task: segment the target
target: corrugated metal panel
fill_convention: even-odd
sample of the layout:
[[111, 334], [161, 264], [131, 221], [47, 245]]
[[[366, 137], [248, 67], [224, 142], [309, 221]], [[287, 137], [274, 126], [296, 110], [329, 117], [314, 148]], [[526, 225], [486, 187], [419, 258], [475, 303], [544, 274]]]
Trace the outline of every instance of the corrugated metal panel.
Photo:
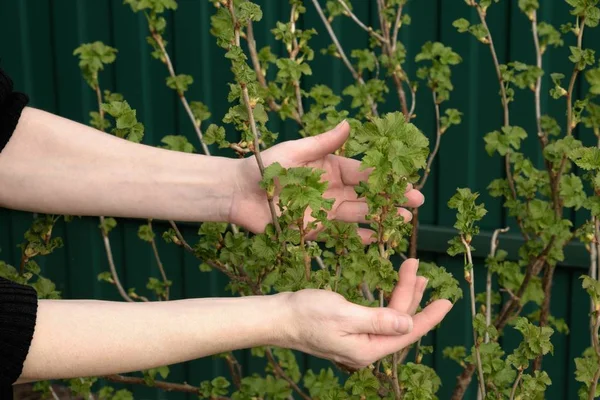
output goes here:
[[[195, 143], [196, 139], [189, 123], [173, 92], [164, 85], [165, 67], [152, 59], [146, 41], [146, 24], [143, 16], [134, 14], [118, 0], [0, 0], [0, 54], [3, 66], [14, 76], [17, 86], [31, 95], [32, 105], [81, 122], [86, 122], [88, 113], [95, 108], [95, 97], [81, 78], [72, 52], [80, 43], [100, 40], [119, 48], [118, 61], [101, 76], [101, 86], [123, 93], [146, 126], [145, 144], [158, 144], [162, 136], [175, 133], [184, 134]], [[414, 23], [401, 32], [411, 60], [425, 41], [438, 40], [452, 46], [465, 60], [454, 72], [455, 91], [449, 104], [465, 113], [462, 126], [444, 136], [442, 149], [425, 192], [427, 201], [421, 214], [423, 225], [420, 241], [425, 251], [420, 258], [433, 260], [462, 276], [462, 261], [445, 256], [445, 243], [455, 217], [445, 204], [458, 186], [468, 186], [480, 192], [490, 212], [482, 224], [488, 230], [510, 224], [498, 200], [489, 198], [485, 189], [491, 177], [502, 176], [502, 162], [497, 158], [490, 158], [483, 151], [482, 135], [502, 125], [497, 83], [488, 49], [471, 38], [457, 33], [452, 26], [453, 20], [472, 13], [464, 3], [438, 0], [410, 1], [406, 8]], [[201, 100], [209, 105], [215, 121], [219, 121], [228, 109], [226, 95], [231, 75], [222, 50], [216, 46], [209, 32], [209, 19], [214, 9], [207, 0], [179, 0], [179, 11], [168, 15], [168, 42], [178, 72], [193, 74], [196, 80], [189, 93], [191, 99]], [[570, 336], [556, 335], [554, 356], [548, 357], [545, 365], [554, 383], [547, 399], [576, 398], [577, 383], [573, 379], [574, 359], [587, 344], [587, 297], [580, 287], [579, 275], [585, 271], [586, 255], [580, 246], [569, 250], [569, 266], [561, 266], [556, 273], [552, 311], [558, 317], [565, 318], [571, 329]], [[96, 278], [107, 266], [96, 219], [86, 218], [57, 226], [56, 234], [65, 238], [65, 247], [43, 261], [45, 272], [56, 281], [67, 298], [119, 299], [113, 287], [97, 283]], [[517, 60], [533, 63], [533, 46], [528, 22], [513, 2], [505, 1], [491, 8], [489, 21], [501, 62]], [[142, 289], [148, 276], [159, 275], [149, 246], [137, 239], [137, 221], [122, 221], [111, 235], [116, 263], [125, 285]], [[197, 260], [173, 247], [158, 243], [169, 277], [174, 281], [173, 298], [223, 296], [226, 279], [220, 275], [199, 273]], [[470, 341], [471, 333], [468, 302], [461, 300], [442, 325], [442, 330], [430, 335], [425, 342], [436, 345], [437, 352], [425, 359], [441, 373], [444, 384], [439, 398], [448, 398], [460, 368], [440, 354], [444, 347]], [[3, 258], [16, 263], [20, 253], [16, 247], [32, 218], [30, 214], [0, 209], [0, 246]], [[352, 79], [342, 64], [318, 53], [312, 67], [315, 74], [304, 81], [305, 88], [320, 83], [330, 84], [338, 94]], [[196, 383], [228, 372], [222, 362], [208, 358], [172, 368], [172, 380]], [[284, 0], [262, 0], [264, 19], [255, 29], [259, 46], [272, 45], [274, 52], [282, 51], [269, 32], [275, 21], [288, 18], [289, 6]], [[349, 20], [333, 24], [346, 50], [366, 47], [367, 36]], [[512, 121], [534, 132], [533, 95], [524, 93], [512, 106]], [[418, 92], [417, 125], [428, 134], [434, 133], [433, 109], [428, 91]], [[558, 24], [570, 19], [565, 2], [543, 2], [540, 19]], [[302, 22], [305, 27], [314, 27], [322, 34], [312, 42], [316, 49], [328, 46], [329, 40], [312, 6], [308, 4], [308, 11]], [[551, 72], [568, 72], [567, 48], [549, 52], [543, 59]], [[564, 103], [544, 96], [543, 107], [564, 125]], [[374, 22], [376, 18], [375, 1], [354, 1], [357, 14]], [[147, 388], [135, 388], [136, 398], [184, 399], [184, 395], [159, 393]], [[296, 127], [291, 123], [274, 122], [272, 128], [286, 140], [296, 136]], [[247, 352], [239, 352], [246, 372], [258, 370], [263, 366], [262, 360], [251, 358]], [[585, 45], [597, 48], [600, 37], [597, 30], [586, 32]], [[300, 364], [313, 368], [327, 367], [328, 362], [303, 357]], [[525, 145], [528, 153], [541, 159], [536, 139], [529, 139]], [[397, 98], [391, 93], [383, 109], [389, 111], [398, 108]], [[516, 334], [508, 333], [502, 340], [509, 348], [519, 342]], [[482, 239], [479, 248], [479, 266], [488, 244]], [[504, 240], [514, 251], [519, 240], [509, 238]], [[196, 228], [187, 226], [184, 233], [192, 239]], [[412, 77], [416, 71], [411, 61], [407, 69]], [[586, 217], [578, 214], [572, 217], [578, 222]], [[543, 93], [547, 93], [548, 82], [544, 81]], [[579, 133], [585, 141], [592, 136]]]

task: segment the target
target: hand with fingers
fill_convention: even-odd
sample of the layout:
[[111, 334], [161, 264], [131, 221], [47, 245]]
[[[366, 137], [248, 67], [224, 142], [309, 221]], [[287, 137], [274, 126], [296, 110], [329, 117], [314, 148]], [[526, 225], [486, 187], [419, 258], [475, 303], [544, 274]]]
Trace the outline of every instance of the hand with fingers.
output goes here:
[[383, 308], [375, 308], [360, 306], [346, 301], [342, 296], [332, 292], [321, 290], [302, 290], [289, 295], [288, 301], [291, 311], [292, 320], [287, 334], [288, 342], [285, 346], [337, 362], [351, 368], [362, 368], [415, 342], [439, 324], [452, 307], [452, 303], [446, 300], [434, 301], [417, 314], [416, 313], [427, 285], [427, 279], [417, 276], [418, 260], [408, 259], [402, 265], [399, 272], [399, 281], [393, 292], [388, 306]]
[[[367, 179], [369, 171], [360, 171], [360, 161], [332, 154], [344, 144], [350, 134], [350, 126], [345, 120], [333, 129], [320, 135], [281, 143], [263, 152], [262, 156], [265, 167], [278, 161], [284, 168], [299, 167], [311, 167], [324, 170], [323, 179], [328, 182], [328, 188], [323, 197], [336, 200], [328, 214], [328, 218], [353, 223], [364, 223], [369, 210], [364, 198], [358, 198], [354, 188], [359, 182]], [[254, 232], [262, 232], [271, 220], [266, 194], [258, 185], [261, 178], [254, 156], [244, 160], [240, 165], [228, 220]], [[407, 202], [404, 207], [419, 207], [424, 203], [424, 197], [420, 192], [409, 186], [406, 194]], [[360, 228], [358, 232], [364, 243], [371, 243], [372, 230]], [[406, 208], [399, 208], [398, 212], [409, 222], [413, 215]], [[311, 232], [309, 239], [314, 240], [318, 233], [318, 229]]]

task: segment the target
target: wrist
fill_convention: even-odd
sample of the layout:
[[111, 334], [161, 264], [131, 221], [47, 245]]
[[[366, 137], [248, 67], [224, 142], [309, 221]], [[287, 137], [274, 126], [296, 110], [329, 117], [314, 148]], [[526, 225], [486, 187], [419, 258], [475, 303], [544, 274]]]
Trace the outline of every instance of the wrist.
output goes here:
[[265, 326], [268, 327], [268, 341], [261, 345], [268, 345], [285, 348], [295, 348], [297, 333], [296, 323], [290, 300], [292, 293], [284, 292], [273, 295], [263, 296], [267, 303], [266, 309], [269, 310], [269, 321], [266, 322]]

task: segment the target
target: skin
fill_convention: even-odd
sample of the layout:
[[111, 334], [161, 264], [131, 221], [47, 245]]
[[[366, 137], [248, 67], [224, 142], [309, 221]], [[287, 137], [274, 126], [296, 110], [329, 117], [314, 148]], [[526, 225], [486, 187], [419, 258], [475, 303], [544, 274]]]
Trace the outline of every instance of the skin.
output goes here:
[[[291, 348], [357, 368], [363, 367], [414, 342], [443, 320], [452, 304], [445, 300], [435, 301], [415, 315], [426, 286], [425, 278], [417, 277], [418, 260], [408, 259], [400, 268], [399, 282], [387, 308], [369, 308], [350, 303], [337, 293], [321, 290], [309, 290], [265, 296], [224, 299], [195, 299], [165, 302], [135, 303], [71, 300], [40, 300], [35, 334], [19, 382], [121, 373], [182, 362], [230, 350], [265, 345]], [[253, 232], [261, 232], [271, 220], [265, 195], [258, 185], [260, 174], [253, 158], [238, 160], [180, 153], [129, 142], [39, 110], [26, 108], [12, 138], [0, 156], [0, 206], [34, 212], [90, 216], [107, 215], [119, 217], [170, 219], [182, 221], [223, 221], [235, 223]], [[324, 196], [336, 199], [328, 218], [364, 223], [367, 206], [354, 193], [353, 186], [368, 176], [368, 171], [359, 171], [359, 162], [330, 154], [343, 145], [349, 134], [349, 124], [343, 123], [331, 131], [318, 136], [283, 143], [263, 152], [265, 166], [277, 161], [285, 167], [306, 166], [324, 169], [330, 187]], [[409, 187], [406, 207], [419, 207], [425, 200], [420, 192]], [[364, 242], [372, 240], [369, 230], [359, 230]], [[410, 220], [410, 212], [400, 207], [398, 212]]]

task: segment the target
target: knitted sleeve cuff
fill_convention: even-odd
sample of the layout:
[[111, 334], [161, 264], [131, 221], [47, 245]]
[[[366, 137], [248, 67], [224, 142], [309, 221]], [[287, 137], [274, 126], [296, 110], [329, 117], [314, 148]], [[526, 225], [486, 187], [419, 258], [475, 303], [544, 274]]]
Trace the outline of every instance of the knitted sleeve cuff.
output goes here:
[[0, 68], [0, 153], [8, 142], [16, 128], [23, 109], [28, 104], [29, 100], [28, 96], [22, 93], [17, 92], [13, 92], [13, 83], [10, 77]]
[[32, 340], [35, 329], [38, 303], [36, 291], [31, 287], [22, 285], [0, 278], [0, 387], [13, 384], [20, 377]]

